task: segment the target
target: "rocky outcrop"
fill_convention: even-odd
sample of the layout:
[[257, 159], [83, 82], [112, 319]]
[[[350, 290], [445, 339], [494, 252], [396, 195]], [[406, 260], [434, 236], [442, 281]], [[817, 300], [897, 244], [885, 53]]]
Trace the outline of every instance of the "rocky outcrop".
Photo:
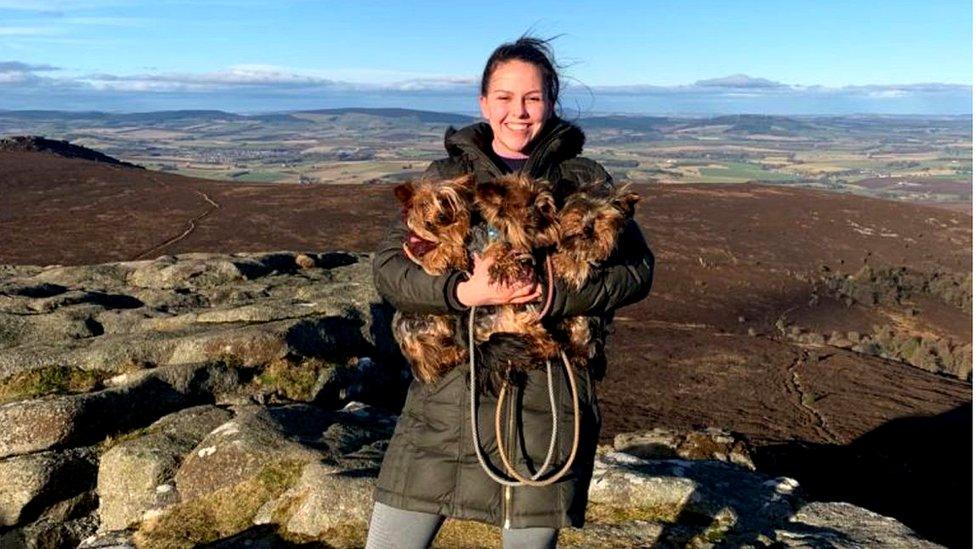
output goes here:
[[394, 422], [387, 413], [373, 412], [365, 404], [341, 411], [353, 398], [392, 403], [410, 375], [397, 357], [388, 329], [389, 314], [374, 291], [367, 256], [343, 253], [305, 254], [277, 252], [257, 254], [190, 254], [139, 261], [80, 266], [0, 266], [0, 440], [0, 530], [8, 528], [3, 538], [30, 545], [57, 538], [61, 547], [97, 532], [103, 535], [133, 527], [171, 507], [249, 482], [281, 465], [320, 462], [339, 467], [377, 467]]
[[924, 300], [929, 307], [948, 309], [967, 315], [972, 308], [972, 273], [942, 271], [922, 272], [903, 267], [875, 267], [865, 265], [853, 274], [834, 273], [827, 265], [821, 265], [819, 276], [811, 280], [815, 288], [809, 304], [817, 303], [822, 296], [830, 296], [849, 307], [861, 306], [885, 312], [866, 334], [851, 330], [844, 332], [833, 330], [829, 333], [823, 333], [779, 319], [775, 327], [789, 340], [807, 346], [831, 346], [905, 363], [930, 372], [950, 375], [961, 380], [972, 381], [972, 344], [968, 340], [960, 340], [922, 321], [919, 314], [918, 303]]
[[141, 521], [144, 513], [178, 502], [180, 498], [173, 481], [186, 455], [209, 433], [232, 417], [232, 412], [212, 405], [203, 405], [185, 409], [162, 418], [147, 428], [144, 433], [138, 433], [126, 440], [114, 442], [110, 448], [102, 454], [99, 464], [97, 489], [99, 500], [99, 529], [103, 531], [122, 530]]
[[728, 431], [715, 428], [708, 428], [691, 431], [678, 431], [661, 428], [657, 428], [648, 431], [617, 434], [614, 439], [614, 450], [641, 458], [660, 459], [674, 458], [698, 460], [704, 459], [730, 462], [755, 471], [748, 443], [743, 438]]
[[0, 151], [46, 152], [67, 158], [76, 158], [135, 168], [144, 169], [140, 166], [122, 161], [99, 152], [82, 146], [72, 144], [64, 140], [53, 140], [38, 136], [13, 136], [0, 139]]
[[[393, 412], [409, 375], [389, 336], [389, 313], [373, 290], [367, 255], [275, 253], [259, 254], [189, 254], [152, 260], [74, 267], [0, 266], [0, 425], [0, 546], [85, 547], [277, 546], [315, 541], [338, 547], [359, 547], [364, 543], [377, 473], [397, 419]], [[613, 448], [601, 447], [595, 467], [586, 528], [562, 531], [561, 547], [628, 547], [659, 544], [702, 546], [745, 544], [839, 547], [878, 544], [917, 546], [925, 543], [898, 522], [846, 504], [805, 503], [796, 481], [755, 472], [748, 445], [734, 433], [713, 429], [686, 432], [657, 430], [618, 435]], [[434, 546], [498, 546], [498, 529], [487, 525], [448, 520]]]

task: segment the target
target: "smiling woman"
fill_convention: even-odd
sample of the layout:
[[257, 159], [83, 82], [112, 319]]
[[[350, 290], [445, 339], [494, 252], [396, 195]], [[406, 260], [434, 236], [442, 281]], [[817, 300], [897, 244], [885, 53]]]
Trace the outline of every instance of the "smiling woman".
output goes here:
[[[440, 378], [412, 380], [400, 418], [385, 455], [374, 495], [375, 501], [366, 548], [416, 548], [429, 546], [446, 516], [502, 526], [502, 545], [521, 548], [554, 547], [559, 527], [583, 525], [601, 419], [594, 383], [602, 376], [606, 329], [616, 309], [644, 298], [650, 289], [654, 259], [636, 223], [629, 219], [619, 234], [607, 235], [617, 243], [616, 252], [588, 270], [590, 276], [579, 285], [562, 284], [558, 278], [545, 285], [534, 276], [501, 281], [491, 277], [493, 262], [487, 248], [498, 242], [512, 244], [499, 227], [518, 226], [527, 233], [543, 225], [539, 220], [588, 191], [599, 193], [613, 191], [611, 178], [597, 162], [581, 157], [584, 132], [557, 116], [559, 81], [547, 42], [525, 37], [495, 49], [485, 66], [479, 102], [485, 121], [446, 133], [445, 144], [449, 157], [432, 163], [424, 176], [435, 183], [460, 178], [475, 185], [475, 193], [485, 201], [472, 211], [468, 242], [474, 255], [468, 272], [454, 269], [434, 276], [406, 256], [411, 234], [398, 218], [373, 260], [374, 281], [379, 293], [402, 313], [447, 315], [451, 325], [483, 305], [486, 310], [515, 310], [514, 306], [546, 300], [548, 307], [525, 309], [541, 329], [558, 331], [563, 322], [581, 321], [593, 329], [580, 337], [587, 351], [580, 364], [549, 378], [544, 362], [529, 350], [524, 379], [510, 389], [516, 394], [504, 400], [504, 392], [485, 391], [476, 406], [476, 387], [484, 384], [477, 375], [469, 379], [467, 367], [448, 354], [448, 342], [432, 351], [448, 363]], [[530, 212], [508, 225], [491, 211], [492, 197], [499, 197], [498, 210]], [[480, 346], [470, 353], [488, 371], [492, 348]], [[517, 481], [499, 473], [503, 464]], [[525, 192], [524, 180], [536, 191]]]
[[523, 61], [513, 60], [494, 67], [487, 85], [487, 89], [482, 88], [482, 95], [479, 100], [482, 114], [488, 121], [494, 137], [492, 147], [495, 153], [504, 158], [524, 159], [529, 157], [523, 152], [527, 147], [540, 133], [545, 122], [551, 113], [543, 84], [542, 71], [534, 65]]

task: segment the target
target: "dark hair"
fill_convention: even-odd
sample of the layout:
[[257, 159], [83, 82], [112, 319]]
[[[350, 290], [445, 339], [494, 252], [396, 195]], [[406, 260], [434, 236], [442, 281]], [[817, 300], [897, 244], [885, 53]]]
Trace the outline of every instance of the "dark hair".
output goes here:
[[517, 60], [531, 64], [538, 68], [542, 76], [544, 94], [554, 113], [559, 101], [560, 80], [554, 60], [554, 54], [549, 43], [553, 38], [545, 40], [525, 35], [511, 43], [505, 43], [494, 50], [487, 62], [483, 72], [480, 91], [482, 96], [486, 96], [491, 77], [497, 66], [508, 61]]

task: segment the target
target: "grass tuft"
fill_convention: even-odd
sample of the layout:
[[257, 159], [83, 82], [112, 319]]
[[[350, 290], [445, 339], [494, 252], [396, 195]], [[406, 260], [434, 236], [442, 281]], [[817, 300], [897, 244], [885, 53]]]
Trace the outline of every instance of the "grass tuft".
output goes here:
[[136, 533], [134, 539], [138, 547], [148, 549], [166, 549], [189, 548], [219, 540], [250, 528], [257, 512], [264, 503], [279, 496], [297, 481], [305, 464], [303, 461], [287, 460], [266, 465], [257, 475], [236, 485], [220, 489], [204, 496], [174, 505], [167, 513], [144, 522]]
[[16, 374], [0, 382], [0, 404], [16, 401], [37, 398], [52, 394], [75, 394], [89, 392], [100, 388], [105, 379], [112, 377], [113, 373], [95, 370], [84, 370], [79, 368], [61, 365], [55, 365]]

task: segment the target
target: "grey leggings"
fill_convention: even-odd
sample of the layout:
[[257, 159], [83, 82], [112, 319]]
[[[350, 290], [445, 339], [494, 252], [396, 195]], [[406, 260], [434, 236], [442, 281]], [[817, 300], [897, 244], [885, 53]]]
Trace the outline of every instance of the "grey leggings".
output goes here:
[[[404, 510], [389, 506], [375, 501], [367, 537], [366, 549], [426, 549], [433, 540], [446, 517], [440, 515]], [[541, 548], [548, 549], [555, 548], [558, 530], [553, 528], [538, 527], [540, 528], [502, 529], [502, 542], [504, 548]]]

